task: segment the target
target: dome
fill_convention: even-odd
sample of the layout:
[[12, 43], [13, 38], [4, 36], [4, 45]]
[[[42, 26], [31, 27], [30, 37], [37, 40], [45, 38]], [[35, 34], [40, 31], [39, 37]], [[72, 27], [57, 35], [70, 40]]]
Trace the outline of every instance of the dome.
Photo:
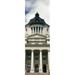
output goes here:
[[27, 25], [26, 23], [26, 27], [28, 25], [32, 26], [30, 25], [39, 24], [45, 26], [45, 25], [50, 26], [47, 24], [45, 23], [47, 22], [43, 21], [45, 20], [39, 17], [39, 13], [36, 13], [34, 18], [31, 19]]

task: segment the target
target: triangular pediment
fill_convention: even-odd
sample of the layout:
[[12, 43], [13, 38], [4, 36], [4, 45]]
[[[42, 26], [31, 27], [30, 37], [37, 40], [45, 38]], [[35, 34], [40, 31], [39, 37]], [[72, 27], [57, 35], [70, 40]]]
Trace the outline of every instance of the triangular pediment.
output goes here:
[[46, 38], [46, 36], [39, 34], [36, 34], [28, 36], [28, 38]]

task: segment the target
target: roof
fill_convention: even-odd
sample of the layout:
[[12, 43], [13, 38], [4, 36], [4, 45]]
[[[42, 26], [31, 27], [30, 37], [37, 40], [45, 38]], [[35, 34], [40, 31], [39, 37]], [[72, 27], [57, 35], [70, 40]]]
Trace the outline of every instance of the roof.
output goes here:
[[34, 24], [39, 24], [43, 26], [48, 25], [46, 26], [50, 26], [43, 20], [45, 19], [40, 18], [38, 13], [36, 13], [34, 18], [31, 19], [28, 24], [25, 25], [28, 26], [29, 25], [30, 26]]

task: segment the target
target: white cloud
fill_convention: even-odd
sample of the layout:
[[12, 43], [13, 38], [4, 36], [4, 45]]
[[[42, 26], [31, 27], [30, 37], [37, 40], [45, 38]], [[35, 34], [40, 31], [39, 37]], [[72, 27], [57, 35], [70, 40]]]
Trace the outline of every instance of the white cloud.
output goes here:
[[41, 18], [45, 19], [45, 20], [49, 25], [49, 14], [48, 16], [49, 12], [49, 7], [48, 9], [49, 5], [49, 0], [38, 0], [32, 5], [34, 5], [34, 9], [33, 9], [26, 15], [26, 19], [27, 19], [26, 23], [32, 18], [34, 17], [36, 12], [38, 12], [39, 13]]

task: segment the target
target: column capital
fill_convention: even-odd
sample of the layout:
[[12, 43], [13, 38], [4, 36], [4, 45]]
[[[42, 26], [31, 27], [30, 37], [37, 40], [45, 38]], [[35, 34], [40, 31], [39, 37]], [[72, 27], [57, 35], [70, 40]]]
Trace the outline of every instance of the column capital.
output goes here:
[[30, 50], [33, 51], [35, 50]]
[[50, 50], [47, 51], [50, 52]]
[[42, 50], [39, 51], [42, 52]]

